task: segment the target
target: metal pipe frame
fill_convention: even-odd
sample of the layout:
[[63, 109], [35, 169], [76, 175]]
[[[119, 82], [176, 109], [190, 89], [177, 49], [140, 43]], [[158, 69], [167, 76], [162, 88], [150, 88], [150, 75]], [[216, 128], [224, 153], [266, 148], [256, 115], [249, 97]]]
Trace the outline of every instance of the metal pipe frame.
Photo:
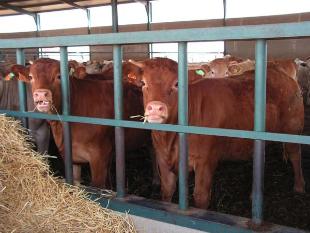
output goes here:
[[[61, 47], [60, 50], [60, 57], [61, 79], [62, 101], [62, 114], [67, 117], [70, 113], [70, 94], [69, 81], [68, 60], [67, 47]], [[70, 123], [65, 121], [62, 123], [63, 125], [64, 142], [65, 146], [65, 170], [66, 182], [70, 184], [73, 184], [73, 176], [72, 157], [72, 153], [71, 132]]]
[[[115, 119], [120, 121], [123, 117], [123, 97], [122, 74], [122, 49], [120, 45], [114, 45], [113, 48], [114, 83], [114, 99]], [[125, 197], [125, 152], [124, 147], [125, 149], [124, 134], [124, 128], [116, 126], [115, 129], [115, 139], [116, 161], [116, 188], [118, 197]]]
[[[182, 141], [183, 146], [180, 147], [180, 178], [183, 187], [186, 183], [187, 148], [186, 139], [186, 134], [191, 133], [231, 137], [247, 138], [256, 140], [255, 146], [254, 165], [253, 173], [255, 177], [253, 183], [253, 192], [254, 197], [252, 211], [254, 224], [262, 224], [262, 201], [263, 177], [264, 155], [264, 144], [263, 140], [310, 144], [310, 136], [293, 135], [265, 132], [266, 82], [266, 39], [298, 37], [310, 37], [310, 22], [303, 22], [301, 23], [293, 23], [247, 26], [225, 27], [198, 29], [187, 29], [160, 31], [101, 34], [96, 35], [72, 36], [45, 38], [0, 39], [0, 48], [19, 48], [19, 50], [26, 48], [38, 47], [61, 46], [62, 91], [63, 95], [63, 114], [60, 118], [69, 125], [65, 130], [69, 136], [67, 136], [66, 146], [69, 145], [70, 131], [69, 122], [76, 122], [107, 125], [115, 126], [116, 128], [127, 127], [178, 132]], [[187, 126], [187, 93], [186, 86], [187, 67], [187, 58], [186, 45], [187, 41], [234, 40], [252, 39], [256, 39], [256, 58], [257, 62], [256, 66], [255, 83], [255, 124], [254, 131], [223, 129], [191, 126]], [[179, 125], [159, 124], [145, 124], [138, 122], [134, 122], [121, 120], [122, 118], [121, 47], [122, 44], [144, 43], [151, 43], [154, 42], [179, 42], [179, 83], [180, 87], [179, 100], [179, 113], [186, 113], [179, 118]], [[69, 116], [69, 97], [68, 84], [67, 51], [65, 46], [75, 46], [85, 44], [113, 44], [115, 92], [115, 120], [84, 117]], [[30, 113], [23, 111], [2, 111], [1, 112], [6, 112], [8, 115], [58, 120], [59, 116], [36, 113]], [[120, 143], [119, 159], [124, 160], [124, 135], [119, 132], [115, 143]], [[181, 188], [179, 209], [187, 209], [186, 188]], [[123, 197], [125, 193], [123, 179], [125, 172], [120, 170], [118, 179], [119, 191], [119, 196]], [[215, 225], [220, 225], [223, 223], [219, 222]], [[234, 232], [229, 230], [226, 232]]]
[[[255, 59], [256, 63], [255, 72], [255, 100], [254, 123], [254, 130], [256, 131], [265, 132], [266, 122], [266, 79], [267, 49], [267, 45], [265, 40], [257, 40], [256, 42]], [[253, 223], [258, 225], [262, 224], [263, 218], [263, 199], [264, 177], [265, 148], [265, 141], [261, 140], [255, 140], [254, 143], [253, 168], [253, 175], [252, 198], [252, 217]]]
[[[180, 42], [178, 45], [178, 105], [178, 121], [179, 125], [188, 125], [188, 79], [187, 56], [187, 42]], [[187, 135], [184, 133], [179, 133], [179, 193], [179, 208], [182, 210], [186, 210], [188, 207], [188, 148]]]
[[[27, 101], [26, 86], [24, 82], [20, 81], [18, 81], [19, 101], [19, 107], [20, 111], [25, 113], [27, 110]], [[16, 56], [17, 64], [24, 65], [25, 65], [25, 57], [24, 50], [22, 49], [17, 49], [16, 52]], [[22, 125], [26, 128], [28, 128], [28, 122], [27, 118], [23, 117], [22, 120]]]

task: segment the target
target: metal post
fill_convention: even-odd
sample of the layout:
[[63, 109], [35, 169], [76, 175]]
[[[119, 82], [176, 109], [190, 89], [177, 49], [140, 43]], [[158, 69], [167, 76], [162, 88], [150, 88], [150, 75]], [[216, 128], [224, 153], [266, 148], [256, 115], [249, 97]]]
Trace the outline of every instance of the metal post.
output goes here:
[[111, 0], [112, 6], [112, 30], [113, 32], [117, 32], [119, 31], [118, 24], [118, 17], [117, 4], [117, 0]]
[[[27, 110], [27, 100], [26, 87], [24, 82], [22, 81], [18, 81], [19, 100], [19, 108], [21, 112], [26, 112]], [[24, 65], [25, 65], [25, 59], [24, 50], [22, 49], [18, 49], [17, 48], [16, 53], [17, 64]], [[22, 125], [26, 128], [28, 128], [28, 122], [27, 118], [22, 118]]]
[[[37, 13], [36, 13], [34, 18], [36, 26], [36, 36], [39, 37], [40, 37], [40, 34], [39, 33], [41, 29], [40, 19], [40, 15]], [[42, 57], [43, 51], [42, 53], [42, 48], [38, 48], [38, 57]]]
[[[70, 114], [70, 91], [69, 87], [68, 56], [67, 47], [60, 47], [60, 59], [61, 77], [62, 99], [62, 114], [66, 116]], [[65, 170], [66, 182], [70, 184], [73, 184], [73, 178], [72, 157], [72, 153], [71, 134], [70, 123], [68, 122], [63, 122], [64, 139], [65, 151]]]
[[[227, 4], [226, 0], [223, 0], [223, 26], [226, 26], [226, 20], [227, 8]], [[227, 50], [226, 41], [224, 41], [224, 52], [223, 50], [224, 55], [228, 55], [226, 54]]]
[[[267, 49], [266, 41], [261, 39], [256, 41], [256, 45], [255, 58], [256, 62], [255, 81], [255, 106], [254, 131], [265, 131], [266, 107], [266, 71]], [[263, 200], [264, 178], [265, 147], [265, 141], [259, 140], [255, 140], [254, 148], [253, 169], [253, 176], [252, 199], [252, 220], [254, 224], [261, 224], [263, 220]]]
[[[114, 99], [115, 119], [120, 121], [123, 117], [123, 97], [122, 74], [122, 49], [120, 45], [114, 45], [113, 48], [114, 73]], [[117, 197], [125, 197], [125, 154], [124, 147], [125, 149], [124, 134], [124, 128], [120, 127], [115, 127], [115, 133], [116, 167], [116, 185]]]
[[[179, 42], [178, 45], [178, 123], [181, 125], [188, 125], [188, 79], [187, 56], [187, 42]], [[182, 210], [186, 210], [188, 207], [188, 150], [187, 135], [184, 133], [179, 133], [179, 208]]]
[[[148, 0], [145, 6], [146, 11], [147, 15], [147, 30], [149, 31], [151, 30], [152, 14], [152, 3], [149, 1]], [[153, 45], [151, 42], [149, 45], [149, 54], [152, 59], [153, 56]]]
[[91, 34], [90, 27], [91, 29], [91, 23], [90, 10], [88, 9], [84, 10], [86, 11], [87, 19], [88, 24], [87, 25], [88, 34]]

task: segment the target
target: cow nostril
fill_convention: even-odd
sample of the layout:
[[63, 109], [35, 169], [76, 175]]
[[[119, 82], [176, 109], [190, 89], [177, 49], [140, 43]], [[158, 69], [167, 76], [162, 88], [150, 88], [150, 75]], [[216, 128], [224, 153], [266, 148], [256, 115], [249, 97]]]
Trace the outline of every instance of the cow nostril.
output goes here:
[[47, 91], [45, 94], [44, 92], [44, 97], [47, 97], [48, 95]]
[[158, 109], [159, 111], [163, 111], [163, 107], [161, 105]]
[[152, 106], [150, 105], [147, 107], [147, 110], [150, 110], [148, 111], [152, 110]]

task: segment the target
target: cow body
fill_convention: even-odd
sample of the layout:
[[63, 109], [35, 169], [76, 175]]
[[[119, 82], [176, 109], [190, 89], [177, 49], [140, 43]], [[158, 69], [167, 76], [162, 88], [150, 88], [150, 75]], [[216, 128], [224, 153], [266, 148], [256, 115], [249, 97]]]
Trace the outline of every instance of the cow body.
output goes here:
[[[30, 118], [28, 118], [29, 133], [35, 144], [38, 152], [43, 154], [47, 152], [49, 147], [50, 137], [50, 130], [46, 120]], [[0, 109], [15, 110], [15, 111], [19, 110], [18, 82], [16, 78], [11, 79], [13, 80], [6, 81], [3, 79], [0, 79]], [[28, 111], [35, 111], [35, 109], [32, 97], [31, 89], [29, 85], [26, 85], [27, 103], [27, 107]], [[6, 67], [6, 71], [4, 69], [1, 75], [3, 78], [11, 71], [11, 67]], [[19, 75], [15, 73], [16, 77]]]
[[[189, 85], [189, 125], [231, 129], [253, 130], [254, 106], [254, 71], [245, 73], [237, 79], [205, 79]], [[195, 172], [195, 179], [194, 198], [196, 207], [207, 208], [209, 203], [211, 185], [214, 172], [220, 160], [231, 160], [250, 159], [253, 151], [253, 141], [244, 139], [223, 137], [188, 134], [189, 150], [189, 170]], [[150, 123], [161, 123], [176, 124], [178, 120], [177, 115], [177, 63], [171, 60], [163, 58], [158, 58], [135, 64], [140, 67], [142, 74], [142, 80], [137, 80], [142, 86], [145, 110], [145, 116]], [[267, 90], [266, 125], [267, 131], [294, 134], [300, 134], [303, 128], [303, 121], [304, 111], [300, 91], [296, 82], [274, 69], [268, 69]], [[172, 132], [152, 131], [152, 138], [160, 171], [162, 200], [170, 201], [175, 190], [178, 167], [178, 134]], [[300, 152], [300, 145], [289, 143], [285, 145], [285, 150], [293, 165], [295, 176], [295, 191], [304, 192], [304, 181], [301, 169]]]
[[[106, 187], [108, 176], [112, 154], [114, 147], [114, 127], [80, 123], [71, 123], [72, 147], [72, 158], [74, 164], [89, 163], [91, 171], [92, 185], [98, 187]], [[83, 80], [70, 78], [70, 105], [71, 115], [104, 118], [114, 118], [114, 106], [113, 81], [91, 80], [87, 79]], [[43, 58], [35, 61], [30, 67], [30, 73], [33, 97], [39, 111], [49, 113], [61, 113], [61, 85], [59, 76], [60, 72], [60, 68], [59, 61]], [[129, 119], [129, 116], [136, 115], [143, 111], [142, 98], [141, 91], [131, 84], [125, 82], [123, 86], [124, 104], [124, 119]], [[133, 150], [141, 147], [148, 138], [148, 132], [145, 130], [125, 129], [125, 141], [126, 149]], [[63, 127], [61, 121], [49, 121], [51, 126], [55, 142], [62, 156], [64, 156]]]

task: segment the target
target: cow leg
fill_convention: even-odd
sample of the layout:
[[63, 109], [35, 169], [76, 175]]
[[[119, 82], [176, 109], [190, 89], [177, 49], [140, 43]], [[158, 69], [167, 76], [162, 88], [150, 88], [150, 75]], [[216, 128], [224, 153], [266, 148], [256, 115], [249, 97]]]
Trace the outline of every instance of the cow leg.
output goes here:
[[78, 186], [79, 185], [81, 184], [81, 165], [75, 164], [73, 164], [73, 184]]
[[95, 187], [102, 188], [108, 188], [106, 183], [109, 183], [108, 177], [109, 179], [109, 172], [111, 161], [112, 153], [111, 155], [112, 149], [112, 143], [110, 142], [108, 143], [104, 143], [104, 145], [106, 145], [103, 150], [94, 151], [91, 156], [90, 159], [89, 163], [91, 171], [91, 176], [92, 178], [91, 185]]
[[157, 188], [160, 184], [160, 180], [158, 164], [156, 158], [155, 152], [153, 148], [154, 147], [149, 147], [151, 148], [148, 148], [149, 153], [151, 157], [152, 163], [152, 173], [153, 171], [152, 184], [153, 186], [157, 186]]
[[209, 202], [211, 198], [211, 192], [212, 180], [216, 166], [217, 165], [213, 163], [212, 164], [210, 160], [208, 163], [202, 163], [202, 161], [200, 162], [195, 163], [195, 181], [194, 194], [194, 198], [195, 206], [199, 208], [207, 209], [209, 205]]
[[176, 176], [170, 169], [168, 165], [167, 165], [165, 161], [159, 158], [160, 159], [157, 159], [159, 167], [160, 176], [161, 186], [161, 196], [163, 201], [171, 202], [172, 198], [176, 188], [176, 181], [177, 177]]
[[285, 157], [287, 155], [292, 165], [294, 173], [294, 191], [297, 192], [301, 193], [305, 192], [305, 183], [302, 170], [301, 163], [301, 148], [300, 144], [286, 143], [284, 145], [284, 149]]

